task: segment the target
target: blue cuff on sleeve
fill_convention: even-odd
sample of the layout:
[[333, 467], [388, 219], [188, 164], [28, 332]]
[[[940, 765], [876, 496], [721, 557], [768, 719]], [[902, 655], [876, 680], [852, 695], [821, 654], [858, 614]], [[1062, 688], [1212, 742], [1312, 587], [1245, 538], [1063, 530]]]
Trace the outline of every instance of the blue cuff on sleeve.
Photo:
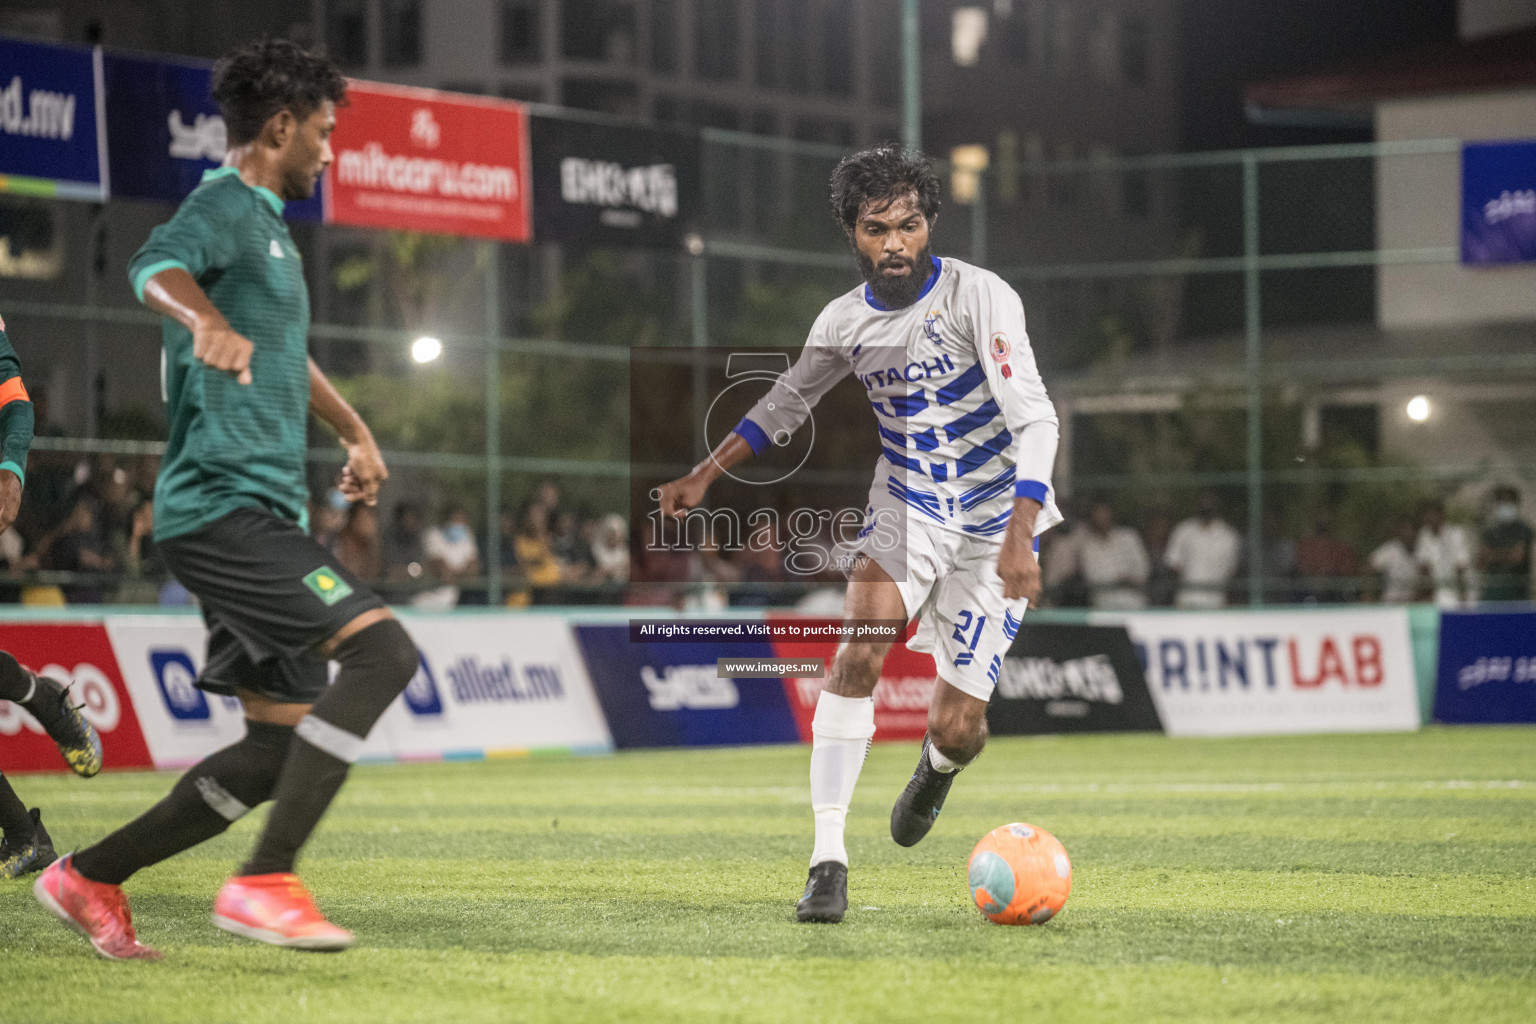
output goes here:
[[771, 440], [763, 429], [748, 418], [743, 418], [733, 431], [747, 441], [755, 456], [760, 455], [771, 447]]
[[0, 470], [8, 470], [14, 473], [25, 487], [25, 470], [13, 460], [7, 460], [0, 463]]
[[188, 269], [184, 263], [178, 260], [169, 259], [157, 261], [146, 266], [134, 274], [132, 284], [134, 293], [138, 301], [142, 304], [144, 300], [144, 289], [150, 279], [157, 274], [167, 269], [174, 268]]
[[1030, 498], [1044, 506], [1049, 490], [1048, 485], [1042, 482], [1033, 480], [1018, 480], [1015, 485], [1015, 498]]

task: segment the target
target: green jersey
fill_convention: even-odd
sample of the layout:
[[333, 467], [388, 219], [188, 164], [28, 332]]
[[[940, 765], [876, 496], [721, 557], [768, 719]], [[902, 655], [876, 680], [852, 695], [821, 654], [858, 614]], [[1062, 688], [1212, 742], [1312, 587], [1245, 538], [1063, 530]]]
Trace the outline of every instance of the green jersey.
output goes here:
[[34, 416], [32, 404], [20, 379], [21, 369], [19, 359], [5, 332], [4, 320], [0, 318], [0, 470], [10, 470], [25, 483], [25, 469], [34, 429]]
[[170, 220], [156, 228], [129, 264], [129, 277], [140, 302], [150, 277], [175, 266], [189, 272], [234, 330], [252, 342], [251, 384], [242, 386], [232, 374], [208, 368], [193, 357], [192, 332], [169, 318], [163, 328], [163, 381], [168, 413], [168, 449], [157, 480], [154, 536], [159, 541], [191, 532], [241, 507], [259, 507], [299, 524], [305, 523], [308, 497], [305, 469], [309, 384], [307, 335], [311, 315], [300, 255], [281, 216], [283, 202], [270, 190], [245, 184], [232, 166], [209, 171]]

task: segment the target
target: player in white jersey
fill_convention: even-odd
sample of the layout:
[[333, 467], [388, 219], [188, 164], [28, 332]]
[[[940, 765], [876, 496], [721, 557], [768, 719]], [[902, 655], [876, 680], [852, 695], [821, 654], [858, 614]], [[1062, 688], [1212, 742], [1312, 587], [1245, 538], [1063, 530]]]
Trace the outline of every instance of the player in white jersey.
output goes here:
[[[1039, 595], [1036, 535], [1062, 520], [1049, 492], [1059, 428], [1031, 352], [1020, 297], [993, 273], [930, 253], [930, 233], [939, 205], [939, 182], [922, 156], [882, 146], [847, 157], [833, 172], [832, 204], [853, 248], [866, 284], [828, 304], [813, 326], [802, 355], [710, 456], [687, 475], [660, 488], [662, 513], [679, 516], [699, 504], [712, 481], [734, 464], [788, 440], [826, 391], [851, 372], [867, 387], [883, 451], [871, 488], [866, 523], [852, 549], [844, 620], [919, 619], [910, 649], [934, 654], [939, 674], [918, 769], [891, 811], [891, 836], [909, 847], [929, 832], [956, 773], [979, 754], [987, 739], [985, 709], [1028, 602]], [[847, 853], [842, 836], [852, 793], [875, 730], [873, 693], [890, 643], [851, 642], [841, 645], [815, 710], [810, 774], [815, 838], [807, 887], [796, 908], [799, 921], [838, 922], [846, 912]], [[897, 530], [875, 529], [881, 520]]]

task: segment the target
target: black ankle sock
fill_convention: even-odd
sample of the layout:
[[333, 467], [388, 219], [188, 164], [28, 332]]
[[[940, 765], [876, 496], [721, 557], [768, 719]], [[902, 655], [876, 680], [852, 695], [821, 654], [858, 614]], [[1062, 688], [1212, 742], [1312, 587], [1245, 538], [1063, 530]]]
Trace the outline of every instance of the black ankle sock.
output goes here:
[[415, 674], [419, 662], [416, 647], [398, 621], [389, 618], [365, 628], [342, 643], [334, 655], [342, 665], [336, 679], [297, 728], [296, 735], [273, 794], [274, 805], [261, 838], [241, 872], [242, 876], [292, 872], [297, 856], [346, 779], [352, 762], [371, 728]]
[[6, 838], [18, 843], [29, 840], [35, 835], [33, 822], [24, 804], [16, 794], [3, 774], [0, 772], [0, 830]]
[[270, 797], [290, 746], [293, 728], [248, 720], [246, 738], [207, 757], [186, 773], [162, 801], [97, 844], [75, 854], [72, 865], [90, 880], [118, 885], [140, 869], [161, 861], [225, 832], [235, 820]]
[[54, 727], [63, 719], [61, 696], [63, 686], [51, 680], [36, 676], [24, 667], [10, 654], [0, 650], [0, 700], [8, 700], [19, 704], [35, 717], [51, 733]]

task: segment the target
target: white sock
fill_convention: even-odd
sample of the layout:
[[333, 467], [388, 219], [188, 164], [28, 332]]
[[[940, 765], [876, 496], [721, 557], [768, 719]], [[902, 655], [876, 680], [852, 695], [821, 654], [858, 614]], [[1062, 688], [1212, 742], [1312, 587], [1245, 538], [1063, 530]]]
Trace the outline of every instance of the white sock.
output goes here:
[[846, 817], [856, 783], [875, 731], [873, 698], [849, 698], [824, 692], [819, 697], [813, 720], [813, 742], [810, 770], [812, 807], [815, 820], [815, 840], [810, 862], [812, 866], [827, 861], [848, 862], [844, 839]]
[[928, 759], [931, 766], [938, 772], [947, 774], [954, 773], [965, 766], [946, 757], [930, 742], [928, 749]]

